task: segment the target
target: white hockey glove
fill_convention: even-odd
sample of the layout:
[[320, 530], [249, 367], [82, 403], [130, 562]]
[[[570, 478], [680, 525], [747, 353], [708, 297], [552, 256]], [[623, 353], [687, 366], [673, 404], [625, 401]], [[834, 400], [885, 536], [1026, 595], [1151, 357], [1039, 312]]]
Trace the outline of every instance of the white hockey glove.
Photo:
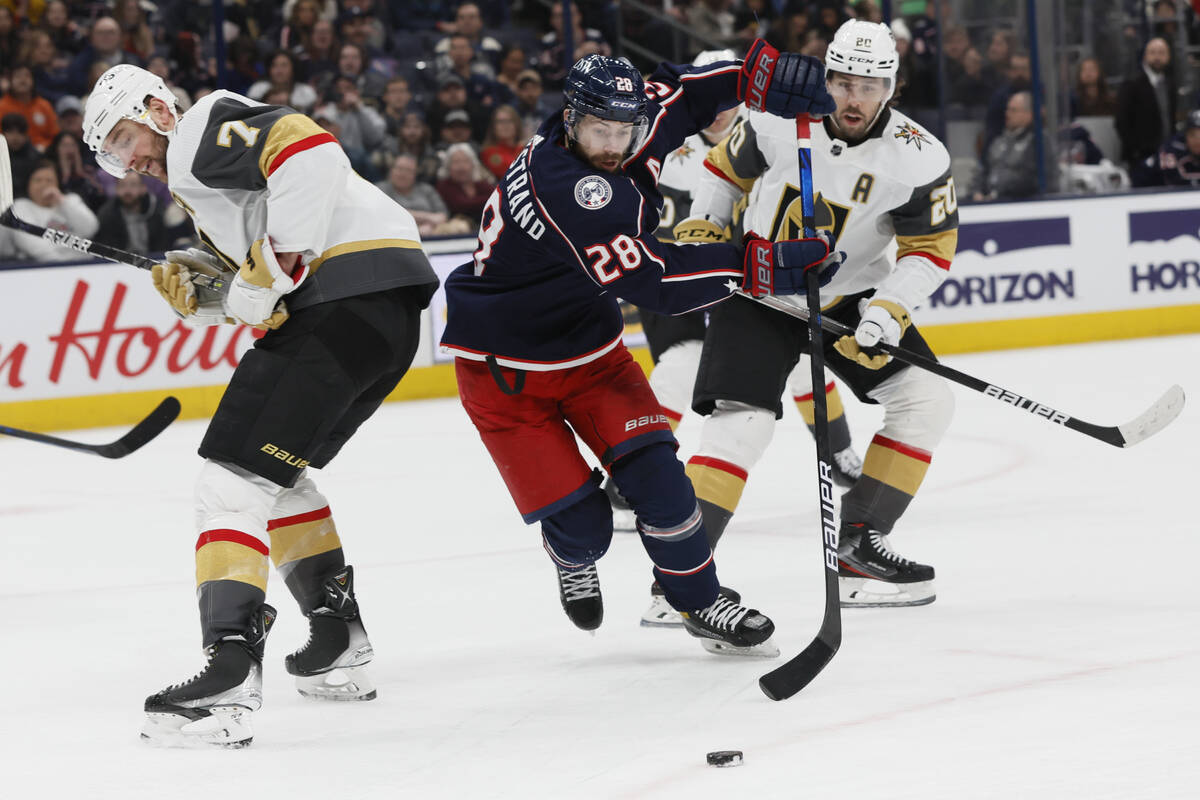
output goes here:
[[283, 272], [270, 245], [261, 239], [254, 242], [231, 285], [225, 305], [226, 310], [239, 321], [258, 328], [275, 329], [281, 326], [288, 317], [287, 307], [281, 299], [282, 295], [294, 289], [299, 283]]
[[232, 278], [232, 271], [225, 269], [223, 264], [211, 254], [195, 248], [184, 250], [172, 250], [165, 254], [166, 262], [154, 265], [151, 271], [155, 288], [184, 322], [194, 326], [207, 326], [234, 321], [226, 314], [221, 293], [194, 282], [194, 275], [204, 275], [221, 278], [227, 281]]
[[870, 301], [862, 312], [860, 321], [853, 336], [842, 336], [833, 346], [843, 356], [869, 369], [880, 369], [892, 359], [888, 354], [871, 350], [881, 342], [895, 347], [911, 324], [909, 312], [897, 303], [876, 299]]

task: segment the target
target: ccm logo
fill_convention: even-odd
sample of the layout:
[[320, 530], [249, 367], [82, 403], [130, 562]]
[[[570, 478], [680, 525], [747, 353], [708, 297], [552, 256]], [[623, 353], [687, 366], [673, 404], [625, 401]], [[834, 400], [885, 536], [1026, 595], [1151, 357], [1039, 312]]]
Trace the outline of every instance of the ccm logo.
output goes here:
[[768, 84], [775, 59], [766, 54], [762, 54], [758, 60], [752, 79], [752, 85], [750, 93], [750, 100], [756, 108], [762, 109], [765, 103], [764, 94]]
[[297, 455], [292, 454], [269, 443], [261, 446], [260, 451], [283, 461], [289, 465], [301, 470], [309, 465], [308, 460], [303, 459]]
[[634, 419], [626, 420], [624, 428], [626, 432], [634, 430], [640, 427], [657, 424], [669, 424], [669, 420], [667, 416], [661, 414], [655, 415], [644, 416]]

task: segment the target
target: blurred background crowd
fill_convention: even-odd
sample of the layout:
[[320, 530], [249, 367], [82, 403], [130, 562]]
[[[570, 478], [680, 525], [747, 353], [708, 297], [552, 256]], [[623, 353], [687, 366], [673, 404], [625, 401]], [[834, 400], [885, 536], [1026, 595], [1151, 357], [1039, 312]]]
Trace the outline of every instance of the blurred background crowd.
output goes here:
[[[83, 104], [95, 79], [113, 64], [133, 63], [159, 74], [179, 98], [183, 109], [221, 87], [305, 113], [337, 136], [355, 169], [415, 215], [424, 237], [473, 235], [492, 186], [544, 118], [561, 108], [562, 79], [571, 61], [590, 53], [624, 56], [648, 73], [659, 60], [690, 62], [699, 51], [730, 48], [740, 55], [758, 35], [783, 49], [822, 57], [836, 27], [851, 16], [890, 23], [902, 58], [897, 106], [939, 136], [950, 148], [960, 203], [1200, 186], [1200, 118], [1197, 75], [1200, 52], [1200, 0], [817, 0], [695, 0], [406, 2], [402, 0], [0, 0], [0, 128], [11, 152], [18, 217], [134, 251], [156, 252], [191, 242], [190, 223], [159, 182], [132, 174], [118, 182], [99, 169], [81, 140]], [[27, 235], [0, 228], [0, 260], [26, 262], [70, 259], [69, 252]]]

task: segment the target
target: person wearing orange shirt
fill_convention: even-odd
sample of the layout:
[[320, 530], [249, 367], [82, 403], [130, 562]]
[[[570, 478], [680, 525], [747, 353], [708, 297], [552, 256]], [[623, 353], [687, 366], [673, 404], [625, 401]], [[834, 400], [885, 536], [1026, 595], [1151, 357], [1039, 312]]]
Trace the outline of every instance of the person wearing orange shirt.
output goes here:
[[60, 131], [57, 116], [49, 101], [35, 93], [32, 71], [27, 65], [17, 65], [11, 71], [9, 92], [0, 98], [0, 116], [10, 113], [18, 113], [28, 121], [28, 134], [34, 146], [43, 151]]

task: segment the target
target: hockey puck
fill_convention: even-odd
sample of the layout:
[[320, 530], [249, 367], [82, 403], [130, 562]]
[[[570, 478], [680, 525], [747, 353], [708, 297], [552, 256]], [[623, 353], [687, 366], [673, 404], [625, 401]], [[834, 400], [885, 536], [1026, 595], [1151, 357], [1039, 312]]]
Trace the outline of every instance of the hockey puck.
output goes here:
[[718, 767], [728, 767], [739, 766], [743, 764], [743, 755], [742, 751], [732, 750], [716, 751], [707, 753], [706, 758], [708, 765]]

